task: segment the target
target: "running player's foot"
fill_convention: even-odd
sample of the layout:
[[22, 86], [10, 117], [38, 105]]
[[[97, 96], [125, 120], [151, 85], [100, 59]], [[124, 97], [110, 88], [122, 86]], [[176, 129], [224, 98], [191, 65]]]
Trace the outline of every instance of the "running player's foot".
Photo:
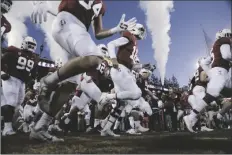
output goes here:
[[[193, 130], [193, 126], [195, 125], [196, 121], [190, 119], [189, 114], [188, 116], [184, 116], [183, 119], [185, 123], [188, 130], [193, 133], [195, 133], [197, 132]], [[194, 124], [194, 122], [195, 122], [195, 123]]]
[[50, 134], [46, 131], [42, 130], [38, 131], [34, 130], [34, 128], [32, 128], [30, 135], [30, 139], [38, 140], [42, 141], [53, 142], [64, 142], [64, 139], [58, 138], [57, 137]]
[[145, 132], [149, 131], [149, 128], [145, 128], [140, 125], [139, 124], [138, 128], [135, 129], [139, 132]]
[[214, 130], [206, 127], [207, 126], [202, 126], [201, 129], [201, 131], [205, 132], [204, 131], [210, 132]]
[[16, 134], [16, 132], [12, 129], [4, 129], [2, 133], [2, 136], [10, 136]]
[[39, 94], [38, 98], [38, 102], [42, 111], [47, 112], [49, 112], [49, 103], [52, 97], [51, 98], [52, 93], [54, 95], [55, 93], [53, 85], [52, 87], [47, 85], [44, 80], [45, 77], [41, 79], [40, 82]]
[[109, 129], [110, 130], [101, 131], [101, 136], [107, 136], [120, 137], [120, 135], [113, 133], [113, 131]]
[[138, 135], [142, 134], [138, 132], [134, 129], [130, 129], [125, 132], [132, 135]]

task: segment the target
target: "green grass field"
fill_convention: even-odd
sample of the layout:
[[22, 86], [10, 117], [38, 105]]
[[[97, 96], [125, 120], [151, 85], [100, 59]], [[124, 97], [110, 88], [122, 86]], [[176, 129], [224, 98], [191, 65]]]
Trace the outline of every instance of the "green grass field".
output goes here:
[[136, 154], [149, 153], [213, 153], [232, 153], [232, 142], [231, 138], [232, 134], [232, 130], [222, 130], [220, 131], [215, 131], [206, 133], [192, 134], [187, 132], [169, 133], [168, 132], [158, 133], [151, 132], [141, 135], [134, 136], [128, 135], [123, 135], [117, 138], [109, 137], [102, 137], [96, 134], [89, 134], [71, 135], [64, 136], [65, 142], [61, 143], [43, 143], [29, 140], [28, 135], [23, 134], [19, 134], [14, 136], [8, 137], [2, 137], [2, 142], [1, 147], [2, 153], [22, 153], [26, 154], [29, 153], [48, 154], [53, 153], [57, 154], [92, 153], [97, 153], [101, 154], [106, 153], [122, 154], [127, 153], [127, 154], [132, 153]]

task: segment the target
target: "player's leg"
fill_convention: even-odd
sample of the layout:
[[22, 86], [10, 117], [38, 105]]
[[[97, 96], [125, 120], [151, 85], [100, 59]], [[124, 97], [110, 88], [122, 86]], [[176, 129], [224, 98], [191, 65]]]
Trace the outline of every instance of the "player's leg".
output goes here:
[[101, 91], [94, 82], [93, 82], [91, 77], [86, 75], [87, 74], [84, 74], [84, 78], [83, 79], [80, 83], [79, 85], [81, 90], [90, 98], [97, 102], [98, 103], [98, 107], [100, 111], [101, 110], [107, 102], [107, 101], [111, 99], [112, 98], [107, 98], [107, 93], [102, 93]]
[[117, 99], [124, 100], [138, 100], [141, 96], [141, 91], [137, 85], [135, 81], [133, 76], [130, 73], [129, 69], [128, 69], [124, 66], [123, 65], [119, 65], [119, 70], [117, 69], [112, 68], [111, 71], [111, 76], [112, 80], [116, 86], [120, 88], [120, 91], [116, 91], [116, 95]]
[[215, 101], [216, 97], [218, 97], [222, 89], [223, 89], [228, 78], [228, 73], [225, 69], [217, 67], [216, 67], [212, 69], [211, 69], [209, 74], [210, 80], [207, 86], [206, 92], [205, 96], [201, 99], [200, 97], [198, 98], [197, 99], [197, 105], [193, 110], [190, 115], [185, 117], [184, 120], [186, 124], [189, 131], [193, 132], [192, 128], [195, 123], [196, 123], [197, 119], [197, 115], [208, 105], [214, 101]]
[[190, 104], [192, 107], [191, 113], [187, 116], [186, 116], [183, 118], [187, 127], [191, 132], [196, 132], [193, 129], [193, 125], [194, 127], [197, 121], [198, 120], [196, 116], [199, 115], [203, 108], [203, 107], [207, 106], [205, 104], [201, 104], [200, 100], [201, 101], [202, 100], [206, 93], [205, 92], [205, 88], [201, 86], [196, 85], [193, 89], [193, 97], [191, 94], [188, 99], [188, 100]]
[[140, 106], [138, 106], [141, 111], [145, 113], [147, 113], [147, 115], [151, 116], [152, 115], [152, 111], [151, 107], [147, 101], [144, 101], [146, 100], [142, 97], [138, 100], [140, 100], [139, 105]]
[[89, 106], [90, 105], [86, 104], [84, 109], [85, 113], [85, 118], [86, 128], [86, 132], [90, 131], [92, 129], [90, 125], [90, 122], [91, 112], [89, 108]]
[[[81, 26], [83, 25], [79, 25], [68, 15], [63, 14], [59, 14], [55, 20], [54, 21], [52, 27], [52, 34], [54, 39], [58, 44], [75, 58], [72, 59], [65, 64], [59, 70], [44, 78], [44, 82], [47, 86], [51, 87], [52, 85], [56, 85], [57, 83], [75, 75], [89, 71], [89, 70], [97, 68], [98, 66], [102, 61], [101, 54], [95, 43], [92, 41], [91, 37], [84, 27]], [[64, 21], [65, 19], [65, 24], [59, 24]]]
[[5, 136], [15, 134], [14, 130], [13, 132], [12, 123], [13, 117], [15, 110], [15, 109], [18, 105], [18, 98], [21, 81], [13, 77], [10, 77], [10, 79], [3, 81], [2, 82], [3, 90], [3, 94], [6, 99], [6, 100], [5, 104], [1, 104], [1, 112], [4, 118], [4, 123], [3, 136]]
[[[48, 124], [50, 124], [63, 105], [67, 100], [70, 94], [74, 91], [75, 91], [76, 86], [77, 85], [72, 83], [65, 81], [67, 82], [60, 83], [57, 89], [56, 88], [56, 93], [54, 93], [51, 97], [51, 103], [48, 105], [46, 105], [50, 107], [44, 109], [48, 109], [50, 110], [46, 113], [44, 112], [41, 117], [32, 129], [31, 131], [30, 138], [45, 141], [49, 141], [56, 142], [63, 141], [63, 140], [49, 134], [48, 134], [47, 130], [48, 128]], [[41, 108], [41, 105], [40, 106]]]
[[223, 105], [221, 109], [217, 114], [218, 115], [214, 115], [213, 118], [217, 126], [218, 126], [218, 125], [220, 121], [220, 119], [221, 121], [224, 115], [225, 117], [225, 115], [232, 107], [232, 103], [231, 98], [227, 98], [223, 100], [221, 104]]

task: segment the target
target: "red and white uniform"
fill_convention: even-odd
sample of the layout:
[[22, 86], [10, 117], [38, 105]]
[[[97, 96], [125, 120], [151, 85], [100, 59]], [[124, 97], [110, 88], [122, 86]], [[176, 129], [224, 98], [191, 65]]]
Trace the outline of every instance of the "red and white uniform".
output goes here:
[[207, 93], [215, 97], [218, 97], [221, 91], [224, 87], [229, 77], [229, 76], [228, 72], [230, 68], [229, 64], [232, 59], [231, 48], [232, 43], [232, 39], [225, 37], [218, 39], [214, 44], [213, 48], [211, 52], [212, 60], [213, 58], [212, 64], [212, 68], [210, 69], [208, 74], [209, 78], [209, 82], [207, 86]]
[[77, 0], [62, 0], [59, 6], [59, 12], [53, 23], [52, 28], [52, 34], [55, 40], [64, 50], [66, 57], [61, 59], [68, 60], [74, 57], [82, 56], [97, 55], [102, 55], [88, 32], [91, 23], [94, 19], [100, 15], [103, 15], [105, 11], [103, 2], [100, 0], [89, 1]]
[[37, 65], [38, 60], [36, 55], [30, 51], [22, 50], [13, 46], [7, 47], [7, 51], [2, 58], [1, 63], [2, 67], [2, 71], [3, 71], [11, 76], [8, 80], [2, 80], [3, 94], [7, 102], [0, 105], [2, 106], [5, 104], [10, 105], [15, 107], [22, 103], [24, 99], [25, 93], [25, 83], [29, 81], [31, 77], [35, 76], [35, 69]]
[[10, 32], [11, 30], [11, 25], [7, 19], [6, 19], [4, 15], [1, 15], [1, 37], [5, 34]]
[[204, 82], [200, 80], [200, 77], [204, 70], [203, 70], [201, 66], [199, 66], [195, 72], [194, 76], [194, 80], [193, 78], [191, 82], [191, 87], [189, 93], [190, 95], [188, 97], [188, 103], [194, 108], [196, 106], [196, 102], [197, 102], [196, 98], [202, 99], [205, 96], [206, 88], [208, 82]]
[[[141, 90], [136, 83], [136, 80], [132, 71], [132, 68], [137, 58], [137, 51], [138, 53], [137, 44], [137, 40], [134, 35], [127, 31], [122, 34], [122, 37], [112, 41], [107, 44], [108, 48], [110, 57], [113, 58], [117, 57], [118, 62], [119, 62], [119, 69], [112, 68], [110, 72], [112, 81], [113, 81], [114, 85], [115, 91], [117, 94], [117, 98], [120, 99], [124, 100], [128, 100], [129, 106], [128, 104], [129, 108], [128, 112], [132, 110], [132, 107], [137, 105], [139, 104], [139, 100], [142, 94]], [[114, 51], [117, 46], [118, 48], [117, 56], [116, 55]]]

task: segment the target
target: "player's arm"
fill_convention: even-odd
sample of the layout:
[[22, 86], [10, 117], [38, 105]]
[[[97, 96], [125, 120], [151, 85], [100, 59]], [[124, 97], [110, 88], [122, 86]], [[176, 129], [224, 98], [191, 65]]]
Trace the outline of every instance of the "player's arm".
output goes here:
[[231, 45], [227, 44], [224, 44], [220, 46], [220, 48], [221, 54], [223, 59], [230, 61], [232, 60], [231, 53], [232, 52], [231, 49]]
[[97, 18], [95, 18], [92, 24], [94, 34], [95, 34], [96, 39], [98, 39], [98, 40], [106, 38], [113, 35], [114, 34], [128, 30], [129, 30], [135, 27], [136, 23], [136, 18], [131, 18], [131, 19], [127, 21], [123, 21], [125, 20], [125, 14], [123, 14], [119, 23], [116, 27], [109, 29], [104, 29], [103, 26], [103, 21], [102, 16], [104, 15], [100, 14]]
[[2, 15], [3, 20], [2, 21], [4, 22], [4, 26], [1, 27], [1, 37], [4, 36], [2, 35], [11, 31], [11, 25], [7, 19], [3, 16]]
[[127, 44], [128, 42], [129, 44], [129, 39], [125, 37], [121, 37], [119, 38], [109, 42], [107, 45], [110, 58], [116, 58], [116, 54], [115, 49], [119, 47]]
[[11, 57], [11, 55], [14, 53], [10, 51], [11, 47], [8, 47], [3, 55], [2, 54], [1, 61], [1, 76], [2, 80], [8, 80], [10, 77], [11, 76], [7, 74], [8, 66], [9, 62], [10, 63], [9, 61]]

